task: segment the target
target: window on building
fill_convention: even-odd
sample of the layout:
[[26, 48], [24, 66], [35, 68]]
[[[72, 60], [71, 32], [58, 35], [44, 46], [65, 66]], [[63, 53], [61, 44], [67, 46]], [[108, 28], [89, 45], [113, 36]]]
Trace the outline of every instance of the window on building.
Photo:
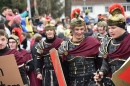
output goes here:
[[87, 7], [83, 7], [83, 8], [84, 13], [87, 9]]
[[88, 7], [88, 10], [92, 13], [93, 12], [93, 8], [92, 7]]
[[130, 6], [126, 5], [124, 6], [123, 6], [125, 11], [128, 12], [126, 11], [130, 11]]
[[127, 11], [130, 11], [130, 6], [127, 6]]
[[125, 11], [126, 11], [126, 6], [123, 6]]
[[93, 7], [83, 7], [83, 12], [86, 12], [86, 10], [90, 10], [88, 11], [93, 12]]
[[108, 7], [105, 7], [105, 12], [108, 12]]

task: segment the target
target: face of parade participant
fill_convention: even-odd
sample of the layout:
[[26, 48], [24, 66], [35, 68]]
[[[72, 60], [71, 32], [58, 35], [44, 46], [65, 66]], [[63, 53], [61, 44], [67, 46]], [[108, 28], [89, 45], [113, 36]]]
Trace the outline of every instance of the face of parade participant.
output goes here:
[[22, 36], [22, 40], [25, 40], [26, 38], [26, 34], [23, 33]]
[[5, 17], [7, 14], [8, 16], [9, 11], [8, 13], [8, 9], [4, 10]]
[[16, 49], [17, 47], [17, 42], [13, 39], [9, 39], [8, 43], [11, 50], [12, 49]]
[[0, 50], [5, 48], [7, 45], [8, 39], [4, 36], [0, 35]]
[[46, 30], [45, 32], [48, 39], [52, 39], [53, 38], [55, 33], [54, 30], [50, 29], [51, 30]]
[[98, 28], [98, 32], [101, 34], [104, 34], [105, 32], [104, 27], [103, 26], [99, 26]]
[[73, 37], [75, 40], [76, 41], [77, 41], [83, 38], [84, 34], [85, 28], [84, 26], [78, 26], [80, 27], [76, 27], [74, 28]]
[[32, 20], [30, 18], [29, 23], [30, 24], [32, 24]]
[[21, 23], [21, 19], [20, 15], [16, 15], [14, 18], [14, 22], [17, 24], [20, 24]]
[[8, 13], [9, 15], [13, 15], [12, 9], [8, 9]]
[[117, 26], [108, 26], [108, 30], [111, 37], [113, 38], [117, 38], [121, 36], [122, 35], [124, 35], [122, 34], [126, 31], [125, 30]]
[[16, 25], [17, 24], [20, 24], [21, 22], [21, 20], [17, 19], [19, 20], [15, 20]]

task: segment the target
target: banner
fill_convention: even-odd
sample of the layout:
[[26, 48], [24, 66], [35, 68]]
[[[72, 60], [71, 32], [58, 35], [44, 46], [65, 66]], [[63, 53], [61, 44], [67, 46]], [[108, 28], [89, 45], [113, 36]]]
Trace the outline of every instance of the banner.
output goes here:
[[57, 78], [59, 85], [60, 86], [67, 86], [66, 83], [62, 69], [60, 61], [59, 56], [56, 49], [55, 50], [54, 48], [50, 50], [50, 54], [53, 65]]
[[23, 86], [23, 84], [20, 73], [18, 69], [18, 66], [17, 66], [15, 58], [13, 54], [12, 55], [0, 56], [0, 86]]

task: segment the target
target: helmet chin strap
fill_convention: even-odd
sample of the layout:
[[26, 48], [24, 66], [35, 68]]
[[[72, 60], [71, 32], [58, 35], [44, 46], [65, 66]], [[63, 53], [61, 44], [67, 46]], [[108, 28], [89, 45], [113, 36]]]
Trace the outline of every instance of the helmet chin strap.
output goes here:
[[54, 35], [54, 36], [52, 39], [48, 39], [46, 35], [46, 40], [44, 40], [48, 43], [52, 43], [56, 38], [56, 35]]

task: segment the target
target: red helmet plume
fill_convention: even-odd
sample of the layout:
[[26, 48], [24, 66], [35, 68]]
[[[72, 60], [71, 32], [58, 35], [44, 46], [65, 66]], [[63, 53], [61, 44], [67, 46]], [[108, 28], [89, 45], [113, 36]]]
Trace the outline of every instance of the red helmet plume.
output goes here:
[[80, 10], [81, 9], [77, 8], [73, 10], [71, 14], [71, 19], [75, 17], [76, 17], [77, 14], [77, 17], [80, 13]]
[[48, 16], [46, 16], [46, 20], [49, 21], [51, 21], [51, 18]]
[[23, 39], [22, 41], [22, 37], [21, 33], [22, 35], [22, 30], [19, 28], [15, 28], [12, 30], [12, 34], [13, 34], [19, 37], [20, 43], [22, 43]]
[[[122, 15], [125, 16], [124, 7], [120, 4], [117, 3], [116, 4], [113, 4], [109, 7], [109, 13], [112, 14], [112, 15], [115, 14], [115, 12], [114, 11], [117, 10], [117, 9], [120, 10]], [[117, 12], [116, 13], [117, 13]]]

